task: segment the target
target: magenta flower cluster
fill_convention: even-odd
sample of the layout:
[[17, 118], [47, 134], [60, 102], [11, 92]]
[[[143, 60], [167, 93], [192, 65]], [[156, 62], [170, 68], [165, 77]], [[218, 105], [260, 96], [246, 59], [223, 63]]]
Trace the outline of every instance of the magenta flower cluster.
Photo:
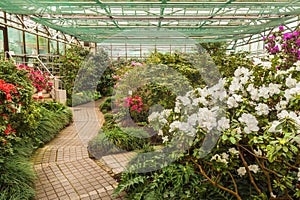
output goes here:
[[289, 32], [285, 32], [285, 28], [281, 25], [278, 32], [275, 32], [267, 38], [264, 37], [263, 40], [264, 40], [266, 45], [265, 47], [270, 54], [273, 55], [278, 62], [276, 66], [276, 68], [281, 69], [286, 69], [293, 65], [296, 61], [300, 60], [300, 33], [299, 31]]
[[35, 87], [38, 92], [41, 92], [42, 90], [51, 91], [54, 83], [50, 82], [50, 75], [49, 77], [48, 73], [44, 73], [38, 70], [36, 71], [32, 68], [25, 65], [20, 65], [19, 64], [18, 69], [23, 70], [27, 70], [28, 72], [28, 76], [31, 81], [32, 81], [32, 85]]

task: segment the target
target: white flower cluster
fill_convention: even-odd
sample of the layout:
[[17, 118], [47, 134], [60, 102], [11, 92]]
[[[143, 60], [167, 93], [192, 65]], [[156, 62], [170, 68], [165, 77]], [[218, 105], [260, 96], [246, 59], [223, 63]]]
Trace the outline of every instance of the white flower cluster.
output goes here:
[[241, 117], [240, 116], [238, 120], [240, 121], [240, 122], [245, 124], [246, 126], [244, 128], [244, 132], [248, 134], [252, 132], [257, 132], [259, 129], [258, 125], [258, 121], [257, 121], [256, 117], [251, 114], [245, 113], [243, 113]]
[[[254, 173], [256, 173], [260, 170], [259, 169], [258, 165], [250, 165], [249, 164], [248, 169]], [[238, 175], [242, 177], [243, 176], [247, 173], [245, 172], [247, 172], [245, 167], [241, 167], [238, 169], [237, 170]]]
[[220, 154], [222, 155], [216, 154], [211, 158], [211, 161], [214, 161], [223, 163], [227, 165], [229, 160], [229, 156], [228, 154], [224, 152], [225, 153]]

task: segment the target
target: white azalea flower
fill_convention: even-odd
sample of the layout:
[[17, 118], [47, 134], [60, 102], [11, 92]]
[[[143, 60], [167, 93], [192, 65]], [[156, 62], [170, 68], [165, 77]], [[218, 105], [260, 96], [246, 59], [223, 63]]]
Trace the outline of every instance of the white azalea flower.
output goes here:
[[193, 115], [192, 113], [191, 117], [190, 115], [188, 119], [188, 124], [191, 126], [196, 126], [198, 121], [198, 115], [194, 113]]
[[184, 96], [178, 96], [177, 99], [178, 100], [182, 103], [183, 106], [186, 106], [191, 104], [191, 101], [188, 97]]
[[286, 78], [286, 86], [290, 88], [294, 87], [296, 85], [297, 81], [297, 80], [291, 77], [291, 76], [290, 74], [288, 78]]
[[276, 195], [272, 192], [271, 191], [270, 195], [272, 198], [276, 198]]
[[263, 86], [259, 88], [258, 95], [259, 97], [268, 98], [269, 98], [269, 88], [264, 86]]
[[229, 160], [229, 155], [227, 153], [223, 152], [221, 155], [223, 159], [228, 160]]
[[246, 124], [246, 127], [244, 129], [245, 133], [249, 134], [249, 133], [258, 131], [259, 130], [257, 118], [256, 120], [255, 116], [251, 115], [252, 114], [243, 113], [241, 117], [239, 117], [239, 121]]
[[280, 130], [276, 130], [276, 128], [280, 123], [280, 122], [276, 120], [277, 121], [273, 121], [271, 126], [268, 131], [272, 133], [280, 132]]
[[218, 122], [217, 130], [221, 131], [224, 130], [231, 128], [230, 127], [230, 120], [225, 117], [222, 117]]
[[254, 148], [254, 151], [255, 155], [260, 156], [262, 156], [262, 151], [259, 149], [255, 150]]
[[234, 108], [239, 106], [237, 105], [239, 105], [234, 97], [229, 97], [227, 101], [227, 104], [229, 108]]
[[234, 77], [232, 81], [230, 86], [229, 87], [230, 92], [232, 93], [236, 91], [240, 90], [241, 86], [240, 82], [238, 81], [240, 80]]
[[281, 111], [281, 112], [277, 114], [277, 116], [279, 119], [283, 119], [287, 117], [294, 120], [296, 123], [300, 124], [300, 120], [295, 112], [291, 111], [289, 112], [285, 110]]
[[181, 123], [180, 121], [173, 121], [170, 125], [169, 133], [170, 132], [172, 132], [179, 128]]
[[287, 103], [289, 102], [285, 101], [281, 100], [283, 101], [278, 102], [275, 107], [276, 110], [279, 111], [285, 109], [287, 108], [285, 107], [289, 104]]
[[237, 103], [238, 102], [243, 102], [243, 99], [241, 95], [233, 94], [233, 96]]
[[298, 174], [297, 172], [298, 181], [300, 181], [300, 168], [298, 168]]
[[249, 84], [247, 88], [247, 90], [251, 96], [251, 99], [254, 100], [258, 100], [258, 98], [259, 100], [258, 89], [254, 87], [254, 84]]
[[246, 173], [246, 168], [244, 167], [240, 167], [237, 171], [239, 176], [241, 176], [241, 177], [245, 175]]
[[159, 136], [163, 136], [163, 131], [161, 130], [159, 130], [158, 134]]
[[201, 127], [205, 130], [209, 131], [213, 129], [213, 128], [217, 126], [217, 124], [216, 113], [211, 110], [210, 110], [207, 108], [200, 108], [198, 112], [199, 120], [198, 118], [199, 126]]
[[163, 143], [165, 143], [169, 141], [169, 140], [168, 136], [164, 136], [163, 138], [162, 136]]
[[216, 155], [212, 156], [211, 161], [216, 160], [222, 159], [220, 158], [222, 157], [218, 154], [214, 154]]
[[258, 165], [249, 165], [248, 167], [250, 171], [254, 172], [252, 173], [256, 173], [260, 170], [259, 169]]
[[276, 84], [270, 83], [269, 86], [269, 93], [271, 96], [275, 94], [279, 94], [281, 90], [280, 89], [281, 84], [280, 86], [280, 84]]
[[148, 117], [148, 121], [150, 122], [155, 120], [155, 119], [159, 118], [160, 114], [157, 112], [152, 112]]
[[257, 114], [260, 115], [268, 115], [269, 111], [269, 109], [268, 105], [263, 103], [259, 103], [255, 108]]
[[165, 109], [162, 111], [162, 115], [164, 118], [168, 118], [169, 117], [171, 113], [171, 109]]
[[231, 147], [233, 148], [229, 148], [228, 152], [232, 154], [233, 155], [238, 155], [239, 153], [240, 152], [235, 149], [237, 148]]
[[221, 156], [218, 154], [214, 155], [211, 159], [211, 161], [212, 161], [216, 160], [214, 161], [219, 162], [226, 164], [227, 166], [228, 163], [229, 155], [225, 153], [222, 153]]
[[292, 98], [293, 94], [292, 90], [290, 89], [286, 89], [284, 92], [284, 96], [286, 100], [287, 101], [288, 101]]

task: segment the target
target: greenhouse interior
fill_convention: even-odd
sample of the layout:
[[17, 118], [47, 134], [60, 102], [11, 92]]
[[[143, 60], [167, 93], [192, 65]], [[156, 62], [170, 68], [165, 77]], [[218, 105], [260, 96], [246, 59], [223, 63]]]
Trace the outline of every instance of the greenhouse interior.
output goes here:
[[92, 200], [126, 199], [133, 200], [226, 200], [296, 200], [300, 198], [300, 0], [149, 0], [0, 0], [0, 200]]

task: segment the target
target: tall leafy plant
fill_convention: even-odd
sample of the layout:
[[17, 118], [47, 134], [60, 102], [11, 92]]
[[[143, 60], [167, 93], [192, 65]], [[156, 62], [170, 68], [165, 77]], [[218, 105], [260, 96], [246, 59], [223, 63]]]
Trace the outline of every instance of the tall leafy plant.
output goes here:
[[61, 56], [57, 61], [60, 65], [60, 75], [62, 78], [64, 88], [67, 92], [67, 98], [69, 99], [69, 103], [71, 100], [74, 86], [77, 75], [80, 68], [87, 55], [89, 54], [89, 51], [84, 49], [84, 48], [76, 46], [74, 46], [68, 49], [65, 56]]

